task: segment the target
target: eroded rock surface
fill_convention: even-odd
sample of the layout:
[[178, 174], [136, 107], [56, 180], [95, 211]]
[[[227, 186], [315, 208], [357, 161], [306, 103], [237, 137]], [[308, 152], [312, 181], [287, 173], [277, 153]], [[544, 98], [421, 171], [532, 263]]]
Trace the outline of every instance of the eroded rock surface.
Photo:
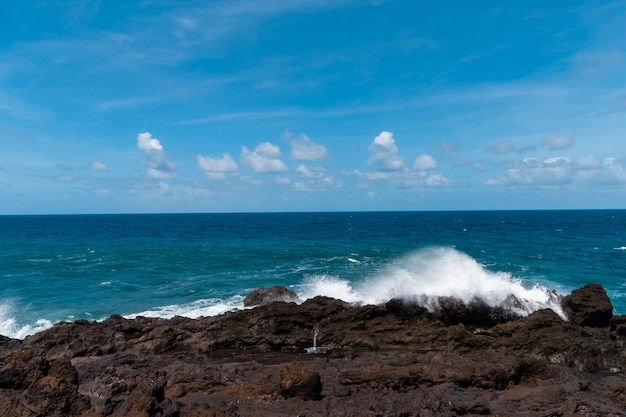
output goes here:
[[[551, 310], [542, 310], [522, 318], [503, 314], [480, 303], [469, 306], [458, 305], [458, 300], [449, 300], [440, 311], [431, 312], [413, 303], [395, 299], [379, 306], [356, 306], [321, 296], [299, 304], [274, 301], [252, 309], [193, 320], [177, 317], [170, 320], [141, 318], [128, 320], [116, 315], [103, 322], [60, 323], [23, 341], [0, 339], [0, 417], [9, 416], [321, 416], [444, 416], [467, 415], [532, 416], [626, 416], [626, 316], [588, 320], [579, 318], [582, 311], [598, 309], [597, 298], [572, 293], [569, 306], [574, 305], [567, 322]], [[325, 348], [326, 354], [305, 354], [305, 349], [312, 346], [313, 328], [318, 325], [317, 345]], [[588, 291], [598, 294], [598, 288], [584, 288], [583, 295]]]

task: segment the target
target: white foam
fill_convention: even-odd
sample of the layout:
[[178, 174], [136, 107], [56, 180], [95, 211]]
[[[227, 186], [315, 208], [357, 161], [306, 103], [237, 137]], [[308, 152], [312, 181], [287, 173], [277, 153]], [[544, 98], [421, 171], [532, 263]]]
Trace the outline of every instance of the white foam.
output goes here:
[[362, 302], [362, 296], [356, 291], [352, 287], [351, 283], [347, 280], [334, 277], [327, 275], [317, 275], [306, 278], [303, 284], [297, 287], [296, 289], [301, 299], [308, 299], [317, 296], [325, 296], [334, 298], [353, 303]]
[[622, 246], [620, 247], [615, 247], [614, 250], [626, 250], [626, 246]]
[[37, 319], [34, 323], [21, 325], [17, 322], [14, 316], [14, 305], [10, 300], [6, 300], [0, 303], [0, 335], [16, 339], [23, 339], [28, 336], [52, 327], [53, 323], [49, 320], [43, 319]]
[[133, 319], [139, 316], [148, 317], [153, 317], [169, 319], [175, 316], [180, 316], [194, 319], [201, 317], [218, 315], [229, 311], [242, 308], [243, 304], [243, 297], [239, 296], [234, 296], [227, 300], [217, 299], [202, 299], [194, 301], [190, 303], [184, 304], [171, 305], [156, 307], [150, 310], [125, 315], [124, 317], [128, 319]]
[[362, 283], [352, 283], [347, 280], [336, 277], [322, 276], [308, 278], [302, 287], [302, 298], [310, 298], [316, 295], [323, 295], [354, 303], [377, 304], [396, 298], [412, 299], [420, 302], [427, 307], [433, 307], [438, 297], [449, 296], [456, 297], [467, 303], [477, 298], [482, 300], [492, 307], [501, 306], [512, 294], [520, 301], [520, 305], [512, 308], [519, 314], [526, 315], [543, 308], [551, 308], [561, 316], [565, 317], [555, 294], [542, 286], [536, 285], [529, 289], [525, 288], [520, 280], [513, 277], [507, 272], [492, 272], [468, 255], [449, 247], [436, 247], [421, 250], [410, 254], [389, 265], [380, 273]]

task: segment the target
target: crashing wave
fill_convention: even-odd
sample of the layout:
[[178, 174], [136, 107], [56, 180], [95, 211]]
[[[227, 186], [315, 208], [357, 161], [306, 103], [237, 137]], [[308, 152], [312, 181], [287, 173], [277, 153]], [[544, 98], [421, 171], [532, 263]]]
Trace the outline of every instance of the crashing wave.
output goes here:
[[530, 288], [526, 288], [519, 279], [514, 278], [509, 272], [492, 272], [470, 256], [451, 247], [433, 247], [414, 252], [398, 260], [384, 269], [377, 275], [361, 283], [352, 283], [347, 280], [326, 275], [309, 278], [301, 287], [301, 297], [306, 299], [318, 295], [322, 295], [340, 299], [346, 302], [368, 304], [380, 304], [393, 299], [402, 299], [416, 302], [431, 311], [441, 307], [442, 299], [457, 299], [468, 305], [479, 301], [489, 306], [509, 310], [515, 314], [524, 316], [541, 309], [550, 308], [565, 319], [565, 315], [560, 304], [561, 296], [543, 286], [537, 284]]

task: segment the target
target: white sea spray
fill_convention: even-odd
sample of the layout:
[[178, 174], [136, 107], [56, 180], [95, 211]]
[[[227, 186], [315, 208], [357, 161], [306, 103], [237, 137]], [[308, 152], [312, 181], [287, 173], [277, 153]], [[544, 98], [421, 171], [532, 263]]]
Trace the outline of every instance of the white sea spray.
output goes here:
[[13, 301], [9, 300], [0, 301], [0, 335], [16, 339], [24, 339], [25, 337], [50, 328], [53, 324], [50, 320], [44, 319], [37, 319], [33, 322], [28, 324], [19, 324], [15, 317], [15, 309]]
[[[479, 299], [493, 307], [504, 306], [521, 315], [526, 315], [543, 308], [551, 308], [561, 316], [565, 317], [560, 305], [558, 296], [552, 290], [537, 284], [527, 289], [521, 281], [507, 272], [491, 271], [470, 256], [450, 247], [432, 247], [413, 252], [391, 263], [374, 276], [360, 283], [352, 283], [345, 279], [325, 275], [308, 278], [302, 286], [302, 298], [310, 298], [316, 295], [323, 295], [340, 299], [350, 303], [379, 304], [394, 298], [408, 299], [416, 301], [431, 309], [436, 307], [438, 297], [455, 297], [466, 303]], [[518, 301], [513, 305], [507, 305], [512, 296]]]

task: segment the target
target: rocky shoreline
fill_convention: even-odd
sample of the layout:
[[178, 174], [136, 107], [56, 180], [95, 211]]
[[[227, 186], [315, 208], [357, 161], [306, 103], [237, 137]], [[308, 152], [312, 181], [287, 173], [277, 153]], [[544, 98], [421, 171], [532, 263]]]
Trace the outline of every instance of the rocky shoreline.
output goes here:
[[[131, 321], [115, 315], [102, 322], [57, 323], [53, 328], [18, 341], [0, 337], [0, 416], [260, 416], [445, 416], [468, 415], [529, 416], [626, 416], [626, 316], [613, 316], [610, 302], [602, 286], [591, 284], [573, 292], [561, 301], [568, 322], [551, 310], [541, 310], [522, 318], [502, 308], [491, 308], [477, 301], [468, 305], [453, 299], [440, 299], [439, 308], [432, 312], [414, 303], [395, 299], [379, 306], [354, 306], [331, 298], [317, 297], [296, 305], [282, 291], [277, 302], [259, 295], [254, 302], [257, 307], [199, 319], [174, 318], [169, 320], [140, 317]], [[313, 329], [317, 327], [316, 354], [305, 353], [313, 344]]]

